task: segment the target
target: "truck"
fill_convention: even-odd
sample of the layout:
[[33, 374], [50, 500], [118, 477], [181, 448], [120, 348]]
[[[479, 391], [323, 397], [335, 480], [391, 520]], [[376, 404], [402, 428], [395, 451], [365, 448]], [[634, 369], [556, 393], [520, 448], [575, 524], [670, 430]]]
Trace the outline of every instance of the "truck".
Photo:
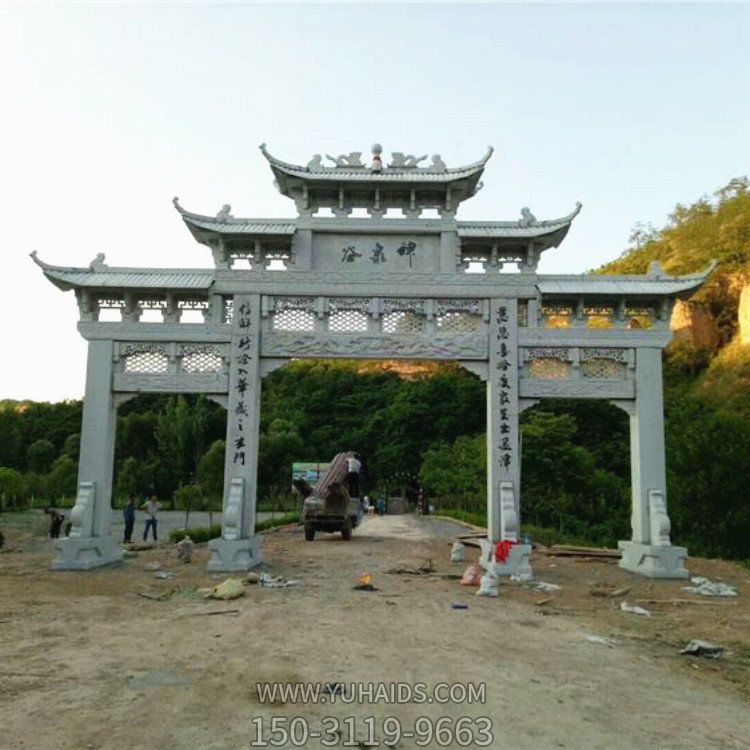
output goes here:
[[293, 483], [294, 489], [303, 497], [302, 518], [306, 541], [313, 541], [317, 532], [340, 532], [343, 539], [347, 541], [351, 539], [353, 529], [360, 524], [363, 514], [362, 503], [360, 497], [351, 497], [347, 487], [348, 459], [356, 455], [353, 451], [337, 453], [332, 460], [329, 469], [313, 488], [305, 479], [295, 479]]

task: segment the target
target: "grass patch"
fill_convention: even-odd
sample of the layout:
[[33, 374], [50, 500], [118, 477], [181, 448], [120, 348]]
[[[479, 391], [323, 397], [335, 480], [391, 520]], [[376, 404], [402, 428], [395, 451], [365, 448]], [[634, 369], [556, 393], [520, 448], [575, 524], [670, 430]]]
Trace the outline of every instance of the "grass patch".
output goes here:
[[[188, 534], [193, 541], [197, 543], [202, 543], [221, 536], [221, 525], [214, 525], [209, 527], [195, 527], [187, 530], [181, 529], [174, 529], [170, 531], [169, 538], [170, 542], [175, 543], [179, 542]], [[300, 512], [291, 512], [272, 518], [266, 519], [256, 524], [256, 532], [261, 532], [275, 527], [298, 523], [300, 518]]]
[[170, 531], [169, 538], [170, 542], [175, 543], [180, 542], [187, 534], [195, 543], [202, 543], [221, 536], [221, 525], [216, 524], [211, 526], [203, 527], [195, 527], [187, 530], [183, 529], [174, 529]]
[[[558, 544], [585, 546], [602, 546], [590, 539], [560, 532], [555, 528], [541, 527], [530, 524], [521, 524], [521, 534], [530, 536], [531, 541], [547, 546]], [[481, 527], [486, 528], [487, 522], [485, 513], [455, 509], [446, 508], [437, 510], [436, 515], [445, 516]]]
[[297, 523], [299, 523], [301, 515], [299, 511], [292, 511], [276, 517], [267, 519], [256, 524], [256, 532], [263, 531], [272, 528]]

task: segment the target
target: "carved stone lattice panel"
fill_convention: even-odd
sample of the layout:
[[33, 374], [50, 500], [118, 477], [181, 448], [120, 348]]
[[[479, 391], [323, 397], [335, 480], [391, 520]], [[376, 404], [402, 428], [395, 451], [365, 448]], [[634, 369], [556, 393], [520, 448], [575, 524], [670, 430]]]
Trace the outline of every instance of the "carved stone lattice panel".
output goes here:
[[420, 299], [384, 299], [382, 302], [382, 311], [384, 315], [394, 312], [410, 312], [417, 315], [423, 315], [425, 311], [424, 301]]
[[284, 331], [313, 331], [315, 328], [315, 314], [310, 311], [302, 309], [284, 309], [273, 314], [272, 319], [272, 326], [273, 330]]
[[224, 365], [224, 352], [221, 346], [209, 344], [181, 345], [181, 368], [184, 372], [193, 373], [204, 373], [217, 372], [221, 371]]
[[622, 363], [628, 363], [628, 350], [621, 348], [583, 348], [580, 350], [579, 359], [582, 362], [593, 359], [607, 359]]
[[382, 322], [382, 329], [384, 333], [396, 333], [401, 334], [416, 333], [420, 333], [424, 331], [426, 322], [425, 317], [408, 311], [402, 312], [390, 312], [383, 315]]
[[592, 358], [580, 363], [580, 374], [582, 378], [593, 379], [621, 379], [625, 377], [626, 369], [626, 365], [613, 359], [604, 359]]
[[570, 362], [563, 361], [556, 358], [541, 358], [531, 360], [526, 363], [525, 376], [536, 379], [553, 380], [570, 378], [572, 366]]
[[437, 302], [437, 316], [443, 316], [448, 313], [461, 312], [473, 315], [481, 315], [482, 311], [482, 301], [478, 299], [439, 299]]
[[356, 311], [367, 314], [370, 312], [370, 298], [350, 297], [351, 298], [340, 297], [333, 297], [328, 299], [328, 308], [331, 313], [342, 311]]
[[522, 358], [524, 362], [540, 359], [556, 359], [564, 362], [568, 362], [572, 361], [572, 357], [569, 348], [565, 347], [531, 347], [523, 350]]
[[483, 322], [480, 315], [463, 312], [450, 312], [437, 317], [437, 326], [440, 331], [449, 332], [469, 332], [478, 330]]
[[367, 314], [356, 310], [344, 309], [335, 312], [331, 312], [328, 318], [328, 330], [336, 332], [350, 332], [367, 331], [369, 318]]
[[274, 297], [274, 309], [277, 313], [290, 310], [308, 311], [314, 313], [316, 309], [316, 297]]
[[150, 374], [167, 373], [169, 366], [169, 358], [166, 345], [152, 344], [125, 344], [119, 346], [119, 354], [123, 364], [122, 368], [125, 373]]
[[279, 332], [267, 332], [261, 340], [261, 349], [263, 357], [293, 357], [297, 356], [320, 357], [353, 357], [443, 359], [487, 359], [487, 337], [482, 334], [435, 334], [429, 338], [422, 336], [393, 334], [389, 335], [365, 334], [314, 334]]

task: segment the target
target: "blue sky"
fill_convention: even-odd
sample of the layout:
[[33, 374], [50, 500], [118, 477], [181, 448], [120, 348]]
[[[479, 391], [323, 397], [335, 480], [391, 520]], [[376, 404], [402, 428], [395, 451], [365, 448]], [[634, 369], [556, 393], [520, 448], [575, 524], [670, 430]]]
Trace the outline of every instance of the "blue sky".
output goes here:
[[[689, 202], [750, 170], [750, 7], [746, 5], [447, 5], [137, 5], [3, 6], [0, 10], [0, 73], [2, 168], [0, 200], [4, 216], [4, 264], [10, 285], [0, 302], [4, 351], [25, 351], [27, 366], [2, 370], [0, 397], [52, 399], [82, 395], [86, 350], [75, 329], [75, 301], [45, 282], [26, 255], [34, 248], [49, 262], [82, 266], [102, 251], [111, 265], [209, 266], [209, 251], [195, 243], [170, 205], [174, 194], [191, 210], [213, 214], [227, 201], [237, 216], [292, 216], [293, 205], [274, 191], [270, 172], [256, 147], [265, 140], [274, 155], [304, 164], [313, 153], [366, 152], [375, 140], [388, 152], [441, 153], [449, 167], [476, 160], [490, 143], [497, 149], [484, 175], [485, 189], [462, 208], [461, 218], [514, 219], [527, 204], [540, 219], [565, 215], [579, 199], [585, 206], [563, 246], [546, 254], [543, 273], [582, 272], [620, 254], [636, 221], [663, 222], [676, 201]], [[53, 359], [58, 365], [54, 381], [41, 374]]]

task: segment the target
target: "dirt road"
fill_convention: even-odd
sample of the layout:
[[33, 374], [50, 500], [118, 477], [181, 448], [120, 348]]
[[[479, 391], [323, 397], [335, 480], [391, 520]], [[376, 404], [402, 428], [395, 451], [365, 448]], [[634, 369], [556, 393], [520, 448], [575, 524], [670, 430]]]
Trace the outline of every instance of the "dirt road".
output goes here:
[[[192, 565], [177, 565], [171, 548], [142, 553], [120, 568], [82, 573], [49, 573], [49, 551], [26, 546], [30, 539], [11, 531], [6, 546], [22, 550], [0, 555], [0, 748], [124, 748], [245, 749], [255, 740], [256, 720], [262, 719], [269, 732], [271, 717], [305, 717], [311, 730], [320, 729], [324, 717], [356, 717], [358, 741], [368, 740], [365, 717], [375, 717], [373, 739], [382, 743], [392, 735], [381, 727], [385, 717], [396, 717], [407, 731], [419, 717], [490, 717], [494, 739], [490, 747], [516, 750], [645, 748], [699, 750], [750, 748], [750, 708], [746, 700], [747, 669], [740, 658], [735, 667], [676, 655], [679, 638], [718, 636], [749, 644], [748, 572], [735, 580], [742, 595], [731, 605], [663, 608], [650, 619], [627, 615], [587, 593], [594, 582], [629, 583], [634, 597], [674, 598], [681, 584], [640, 580], [605, 562], [585, 563], [535, 556], [536, 575], [563, 587], [548, 596], [517, 584], [502, 585], [500, 599], [483, 599], [446, 577], [388, 575], [383, 571], [399, 562], [432, 558], [440, 574], [459, 574], [465, 566], [449, 563], [449, 541], [459, 528], [450, 522], [403, 517], [368, 518], [349, 543], [329, 534], [306, 544], [297, 528], [268, 533], [264, 549], [270, 572], [302, 580], [299, 586], [279, 590], [247, 585], [245, 597], [231, 602], [207, 602], [195, 597], [190, 588], [216, 584], [202, 569], [208, 552], [203, 547]], [[261, 682], [345, 683], [351, 697], [351, 683], [423, 683], [430, 689], [439, 683], [485, 683], [486, 704], [425, 704], [261, 702], [256, 685]], [[156, 562], [178, 574], [173, 581], [159, 581], [144, 566]], [[372, 572], [377, 592], [353, 591], [356, 576]], [[160, 592], [182, 587], [167, 601], [146, 600], [138, 592]], [[589, 634], [613, 637], [612, 648], [587, 641]], [[398, 748], [416, 747], [415, 739], [401, 739]], [[234, 609], [240, 612], [202, 616], [205, 612]], [[716, 572], [707, 560], [699, 574]], [[348, 727], [342, 723], [341, 744], [348, 739]], [[468, 603], [468, 609], [452, 609], [454, 603]], [[320, 740], [309, 740], [307, 747], [321, 747]]]

